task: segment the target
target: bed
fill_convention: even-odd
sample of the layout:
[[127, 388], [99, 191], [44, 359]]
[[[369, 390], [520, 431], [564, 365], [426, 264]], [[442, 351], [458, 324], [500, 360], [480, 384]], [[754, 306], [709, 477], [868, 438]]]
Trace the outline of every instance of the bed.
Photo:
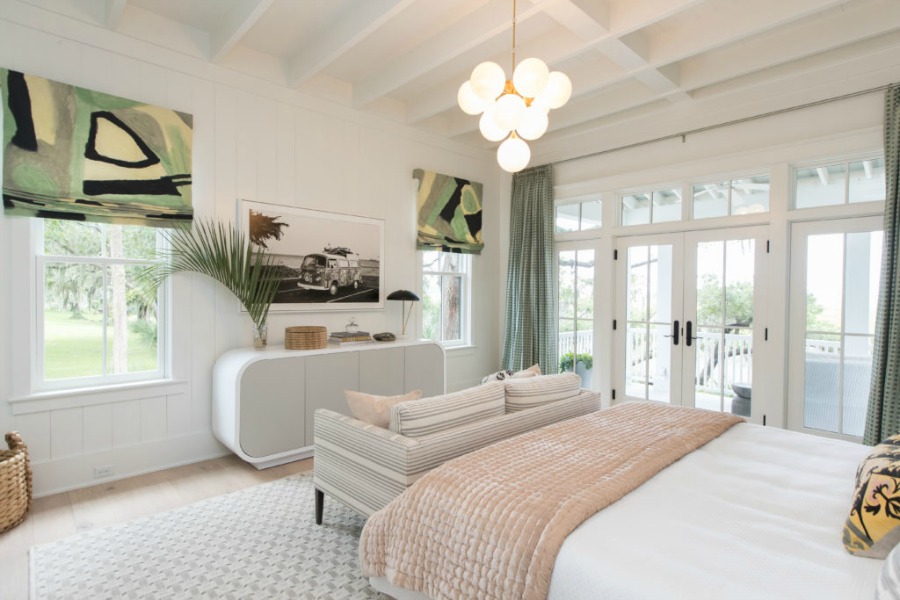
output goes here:
[[[856, 468], [872, 449], [861, 445], [741, 422], [663, 469], [625, 496], [585, 520], [567, 535], [555, 555], [546, 596], [552, 600], [692, 598], [799, 598], [872, 599], [884, 560], [853, 556], [844, 549], [841, 536], [854, 491]], [[389, 568], [386, 573], [370, 573], [373, 587], [401, 600], [423, 599], [431, 596], [394, 585], [397, 575]], [[428, 585], [411, 585], [407, 579], [403, 585], [427, 591]], [[365, 549], [361, 544], [361, 560], [366, 563]], [[454, 592], [434, 596], [456, 597]]]

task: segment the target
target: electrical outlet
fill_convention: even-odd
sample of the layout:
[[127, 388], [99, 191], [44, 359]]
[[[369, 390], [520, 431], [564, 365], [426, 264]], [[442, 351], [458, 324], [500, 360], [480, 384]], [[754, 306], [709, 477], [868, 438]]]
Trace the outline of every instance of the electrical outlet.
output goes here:
[[107, 465], [103, 466], [94, 466], [94, 479], [100, 478], [111, 477], [114, 473], [114, 465]]

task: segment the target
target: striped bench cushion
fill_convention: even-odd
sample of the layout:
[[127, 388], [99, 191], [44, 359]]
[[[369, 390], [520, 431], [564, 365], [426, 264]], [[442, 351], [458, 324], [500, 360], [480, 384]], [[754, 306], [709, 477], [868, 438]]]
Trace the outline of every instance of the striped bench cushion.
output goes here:
[[523, 379], [509, 379], [505, 381], [506, 391], [506, 412], [516, 412], [574, 396], [578, 394], [581, 388], [581, 377], [575, 373], [568, 372], [554, 375], [548, 375]]
[[416, 438], [479, 421], [494, 416], [504, 414], [505, 387], [502, 381], [475, 387], [449, 394], [413, 401], [399, 403], [390, 408], [390, 430], [408, 437]]

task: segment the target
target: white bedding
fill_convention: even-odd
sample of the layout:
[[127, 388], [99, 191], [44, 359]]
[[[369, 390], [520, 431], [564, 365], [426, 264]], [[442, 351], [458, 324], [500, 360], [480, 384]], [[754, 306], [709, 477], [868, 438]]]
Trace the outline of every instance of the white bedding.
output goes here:
[[758, 425], [740, 424], [660, 473], [623, 499], [590, 518], [568, 536], [556, 559], [548, 597], [557, 600], [622, 600], [668, 598], [730, 598], [872, 600], [884, 560], [854, 557], [842, 548], [842, 526], [850, 507], [857, 467], [871, 448]]
[[[669, 467], [618, 502], [590, 518], [568, 536], [557, 557], [549, 590], [549, 600], [765, 599], [872, 600], [884, 560], [851, 556], [842, 546], [842, 526], [850, 506], [857, 466], [872, 449], [864, 446], [757, 425], [741, 424]], [[398, 589], [382, 578], [371, 581], [376, 588], [400, 598], [423, 598]]]

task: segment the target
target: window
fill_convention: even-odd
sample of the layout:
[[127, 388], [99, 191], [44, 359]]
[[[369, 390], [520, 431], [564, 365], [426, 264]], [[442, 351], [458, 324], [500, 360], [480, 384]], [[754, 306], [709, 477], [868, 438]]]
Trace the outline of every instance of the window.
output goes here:
[[769, 212], [769, 199], [770, 179], [768, 175], [759, 175], [741, 179], [697, 184], [693, 184], [693, 219], [700, 219]]
[[875, 201], [883, 201], [885, 197], [885, 174], [883, 157], [864, 160], [797, 169], [795, 173], [794, 198], [794, 207], [800, 209]]
[[159, 378], [163, 375], [163, 365], [160, 319], [163, 293], [149, 294], [136, 284], [136, 276], [140, 270], [153, 262], [159, 234], [155, 228], [78, 222], [61, 220], [42, 220], [43, 234], [36, 258], [37, 271], [35, 368], [36, 376], [35, 387], [44, 389], [74, 387]]
[[681, 220], [682, 193], [680, 189], [667, 189], [662, 190], [625, 195], [621, 197], [621, 222], [623, 226], [640, 225], [652, 223], [672, 222]]
[[602, 224], [602, 200], [596, 199], [580, 202], [560, 204], [556, 207], [556, 224], [555, 231], [559, 233], [599, 229]]
[[469, 339], [469, 292], [471, 277], [471, 256], [457, 253], [448, 253], [437, 251], [423, 251], [422, 256], [422, 337], [438, 341], [449, 346], [467, 344]]

